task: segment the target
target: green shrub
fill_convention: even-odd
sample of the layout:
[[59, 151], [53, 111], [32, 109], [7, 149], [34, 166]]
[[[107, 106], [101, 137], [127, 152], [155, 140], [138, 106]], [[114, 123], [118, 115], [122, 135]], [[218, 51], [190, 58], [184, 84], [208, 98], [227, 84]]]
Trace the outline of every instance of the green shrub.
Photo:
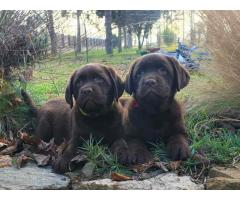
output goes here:
[[163, 40], [166, 45], [171, 45], [176, 39], [176, 34], [167, 27], [163, 32]]

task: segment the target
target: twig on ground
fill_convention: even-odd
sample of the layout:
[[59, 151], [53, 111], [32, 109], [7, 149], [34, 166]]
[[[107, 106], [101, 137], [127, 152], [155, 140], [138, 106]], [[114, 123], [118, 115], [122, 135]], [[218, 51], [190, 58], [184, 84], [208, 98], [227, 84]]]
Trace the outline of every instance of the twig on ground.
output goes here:
[[200, 130], [205, 126], [210, 123], [220, 121], [224, 122], [228, 122], [235, 121], [240, 122], [240, 120], [236, 119], [229, 118], [219, 119], [214, 118], [212, 119], [208, 119], [201, 121], [197, 123], [196, 124], [194, 127], [194, 131], [197, 136], [198, 136], [199, 132], [199, 130]]
[[240, 153], [239, 155], [233, 158], [232, 165], [232, 166], [236, 167], [235, 166], [240, 160]]

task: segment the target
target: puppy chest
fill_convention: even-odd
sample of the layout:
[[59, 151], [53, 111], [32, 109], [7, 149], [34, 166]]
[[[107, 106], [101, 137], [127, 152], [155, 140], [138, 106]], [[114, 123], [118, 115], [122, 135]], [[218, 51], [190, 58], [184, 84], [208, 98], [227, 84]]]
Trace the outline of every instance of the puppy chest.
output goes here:
[[136, 116], [129, 119], [130, 126], [130, 130], [128, 130], [129, 135], [130, 134], [133, 134], [139, 137], [139, 136], [145, 140], [154, 140], [160, 137], [164, 137], [167, 133], [170, 125], [166, 120], [162, 119], [156, 119], [144, 116]]

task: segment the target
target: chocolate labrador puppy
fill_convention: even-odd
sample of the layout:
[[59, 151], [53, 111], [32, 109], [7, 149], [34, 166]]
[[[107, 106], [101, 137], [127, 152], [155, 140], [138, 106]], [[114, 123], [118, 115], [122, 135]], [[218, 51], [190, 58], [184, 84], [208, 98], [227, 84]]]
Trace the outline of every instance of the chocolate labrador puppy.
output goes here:
[[60, 98], [52, 99], [47, 102], [40, 108], [37, 107], [29, 95], [26, 91], [22, 90], [21, 93], [25, 103], [30, 106], [30, 110], [33, 117], [36, 117], [37, 121], [37, 124], [35, 129], [34, 134], [37, 138], [42, 140], [46, 142], [48, 142], [53, 138], [54, 138], [54, 142], [58, 145], [65, 141], [63, 140], [68, 141], [70, 137], [71, 123], [70, 124], [71, 117], [70, 112], [71, 110], [65, 100]]
[[40, 108], [38, 108], [27, 93], [21, 90], [24, 101], [30, 106], [32, 112], [37, 118], [37, 126], [35, 130], [35, 135], [39, 138], [47, 142], [53, 138], [56, 144], [61, 144], [64, 140], [70, 142], [62, 157], [59, 157], [54, 164], [53, 167], [57, 172], [62, 172], [69, 171], [69, 163], [72, 158], [83, 141], [89, 138], [90, 134], [96, 139], [99, 138], [103, 138], [103, 142], [110, 145], [123, 134], [122, 121], [122, 107], [118, 100], [124, 90], [124, 83], [112, 68], [99, 64], [93, 63], [84, 66], [74, 72], [70, 79], [69, 83], [66, 89], [65, 100], [60, 98], [50, 100]]
[[57, 172], [64, 172], [69, 171], [69, 163], [74, 156], [78, 148], [84, 140], [88, 139], [91, 135], [95, 138], [103, 138], [103, 143], [110, 145], [116, 140], [122, 137], [123, 129], [121, 121], [122, 117], [122, 107], [118, 101], [124, 90], [124, 84], [120, 78], [113, 69], [100, 64], [89, 64], [75, 71], [71, 77], [65, 93], [65, 97], [66, 101], [70, 106], [67, 112], [69, 116], [71, 129], [69, 130], [71, 135], [69, 143], [62, 156], [58, 158], [53, 165], [53, 169]]
[[125, 106], [123, 117], [123, 121], [125, 129], [125, 140], [116, 141], [112, 147], [112, 151], [117, 155], [120, 162], [126, 164], [143, 163], [152, 159], [152, 156], [147, 147], [148, 147], [149, 142], [155, 142], [161, 138], [166, 143], [169, 154], [172, 160], [185, 160], [189, 155], [189, 149], [187, 139], [187, 133], [184, 126], [183, 118], [180, 104], [174, 99], [175, 93], [185, 87], [188, 83], [190, 78], [188, 73], [178, 62], [175, 58], [153, 53], [138, 58], [132, 65], [129, 73], [126, 79], [126, 84], [125, 88], [128, 93], [133, 95], [126, 104], [126, 100], [123, 101]]

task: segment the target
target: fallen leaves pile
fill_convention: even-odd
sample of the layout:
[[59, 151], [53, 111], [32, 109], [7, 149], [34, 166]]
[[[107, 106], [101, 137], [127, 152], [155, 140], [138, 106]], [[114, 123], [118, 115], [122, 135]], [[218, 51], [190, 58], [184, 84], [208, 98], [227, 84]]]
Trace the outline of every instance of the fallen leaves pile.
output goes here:
[[26, 163], [30, 161], [35, 162], [38, 166], [42, 167], [45, 166], [50, 165], [63, 150], [60, 148], [64, 148], [61, 145], [57, 147], [54, 143], [53, 139], [48, 143], [45, 142], [27, 134], [28, 133], [20, 132], [17, 137], [17, 138], [12, 141], [1, 139], [0, 142], [0, 167], [13, 166], [19, 168], [23, 167]]
[[[58, 146], [55, 144], [53, 139], [48, 143], [29, 135], [24, 132], [20, 132], [17, 137], [17, 138], [12, 141], [0, 139], [0, 168], [13, 166], [19, 169], [25, 166], [29, 162], [33, 162], [37, 164], [37, 166], [42, 167], [51, 165], [55, 160], [59, 156], [63, 153], [68, 143], [64, 142]], [[135, 165], [128, 166], [134, 175], [130, 176], [125, 175], [115, 172], [111, 172], [108, 176], [114, 181], [142, 180], [148, 178], [152, 177], [164, 172], [174, 171], [179, 174], [182, 170], [183, 166], [183, 161], [178, 161], [162, 162], [159, 160], [154, 160], [147, 163]], [[80, 153], [72, 159], [70, 165], [75, 167], [81, 165], [81, 179], [83, 175], [88, 179], [92, 179], [95, 167], [94, 163], [88, 161], [87, 156]], [[203, 158], [195, 157], [196, 160], [198, 160], [202, 163], [206, 162], [206, 160], [200, 160]]]

